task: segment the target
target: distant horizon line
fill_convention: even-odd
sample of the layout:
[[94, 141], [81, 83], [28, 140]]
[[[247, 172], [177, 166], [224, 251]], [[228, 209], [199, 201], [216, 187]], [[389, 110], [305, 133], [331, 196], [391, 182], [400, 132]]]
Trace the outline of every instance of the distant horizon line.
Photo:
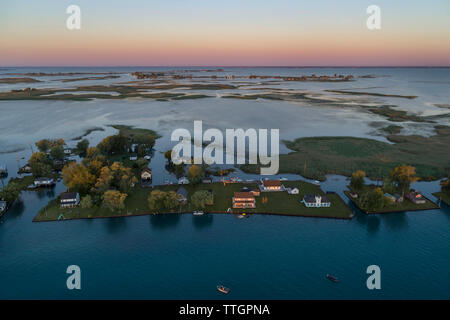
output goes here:
[[88, 68], [92, 67], [97, 68], [167, 68], [235, 68], [450, 68], [450, 65], [443, 65], [433, 66], [419, 65], [415, 66], [411, 65], [404, 66], [398, 65], [378, 65], [380, 66], [372, 65], [366, 65], [368, 66], [360, 65], [337, 66], [329, 65], [313, 65], [309, 66], [281, 65], [280, 66], [274, 65], [261, 66], [257, 65], [253, 66], [245, 65], [240, 66], [238, 65], [232, 65], [228, 66], [224, 65], [164, 65], [103, 65], [105, 66], [97, 65], [77, 65], [73, 66], [67, 65], [56, 66], [46, 65], [30, 65], [28, 66], [0, 66], [0, 69], [11, 68]]

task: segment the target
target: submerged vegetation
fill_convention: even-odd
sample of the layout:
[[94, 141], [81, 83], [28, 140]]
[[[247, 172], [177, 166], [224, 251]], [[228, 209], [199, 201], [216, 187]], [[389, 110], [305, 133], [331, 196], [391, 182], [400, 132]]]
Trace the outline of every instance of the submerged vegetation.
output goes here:
[[[417, 174], [421, 179], [430, 180], [447, 176], [450, 171], [449, 154], [448, 147], [450, 143], [450, 126], [436, 126], [436, 135], [430, 137], [416, 136], [390, 135], [386, 138], [394, 144], [392, 144], [370, 139], [350, 137], [323, 137], [301, 138], [291, 141], [285, 141], [285, 145], [294, 152], [280, 155], [280, 173], [296, 173], [311, 178], [323, 180], [326, 174], [338, 174], [349, 176], [356, 170], [360, 169], [365, 171], [368, 177], [375, 179], [380, 179], [388, 174], [394, 168], [404, 163], [417, 167]], [[256, 165], [242, 165], [241, 170], [252, 173], [258, 173], [260, 168]]]

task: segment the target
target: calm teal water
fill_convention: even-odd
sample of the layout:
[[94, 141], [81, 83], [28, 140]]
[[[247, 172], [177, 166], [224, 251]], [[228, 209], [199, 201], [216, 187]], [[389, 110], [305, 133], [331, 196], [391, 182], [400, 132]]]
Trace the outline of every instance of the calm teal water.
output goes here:
[[[55, 298], [74, 299], [81, 298], [220, 299], [224, 298], [214, 288], [219, 283], [224, 283], [234, 291], [225, 298], [241, 299], [289, 299], [336, 298], [355, 299], [404, 298], [408, 299], [427, 298], [450, 298], [450, 279], [448, 272], [450, 265], [450, 209], [446, 207], [439, 210], [371, 216], [358, 213], [352, 221], [255, 215], [241, 220], [229, 215], [210, 215], [196, 218], [190, 215], [149, 216], [99, 220], [86, 220], [44, 223], [30, 223], [37, 210], [62, 189], [59, 185], [54, 192], [23, 193], [23, 202], [15, 205], [3, 219], [0, 229], [0, 298], [35, 298], [51, 299]], [[66, 267], [72, 264], [80, 265], [82, 272], [82, 289], [75, 292], [66, 289]], [[382, 274], [382, 291], [369, 291], [366, 287], [366, 267], [372, 264], [380, 265]], [[339, 177], [330, 177], [324, 186], [325, 190], [338, 190], [345, 181]], [[324, 279], [325, 273], [332, 273], [342, 280], [338, 285]], [[421, 183], [420, 189], [432, 191], [437, 188], [437, 183]]]
[[[195, 217], [190, 215], [154, 216], [42, 223], [31, 223], [37, 211], [65, 189], [58, 184], [52, 192], [23, 192], [20, 202], [16, 203], [1, 220], [0, 227], [0, 298], [62, 299], [94, 298], [211, 299], [327, 299], [450, 298], [450, 208], [445, 206], [438, 210], [370, 216], [357, 212], [352, 221], [255, 215], [241, 220], [229, 215], [214, 215]], [[72, 147], [76, 142], [70, 140], [92, 127], [101, 127], [106, 130], [88, 135], [91, 144], [97, 144], [104, 136], [114, 133], [108, 124], [127, 124], [156, 130], [164, 136], [157, 141], [155, 155], [151, 163], [156, 185], [175, 178], [165, 171], [163, 153], [170, 148], [169, 135], [175, 127], [192, 129], [193, 120], [204, 120], [205, 126], [220, 128], [280, 128], [281, 139], [320, 135], [348, 135], [385, 140], [375, 129], [392, 123], [383, 118], [349, 107], [318, 106], [272, 101], [251, 101], [212, 98], [195, 101], [101, 100], [84, 102], [62, 101], [0, 101], [0, 163], [6, 163], [12, 177], [17, 169], [17, 158], [22, 166], [31, 154], [30, 146], [40, 139], [63, 137]], [[450, 69], [331, 68], [226, 68], [223, 74], [261, 74], [284, 75], [344, 73], [357, 75], [376, 74], [379, 78], [363, 79], [350, 83], [286, 83], [285, 87], [325, 94], [327, 89], [347, 89], [399, 94], [418, 95], [417, 99], [370, 98], [370, 103], [396, 104], [399, 109], [424, 115], [440, 115], [439, 124], [449, 124], [448, 110], [433, 104], [450, 104]], [[66, 287], [66, 267], [73, 264], [79, 265], [82, 273], [82, 291], [69, 291]], [[369, 291], [366, 287], [366, 267], [373, 264], [380, 265], [382, 291]], [[401, 123], [404, 133], [434, 134], [433, 125], [425, 123]], [[341, 193], [347, 183], [343, 177], [329, 176], [322, 189]], [[75, 68], [7, 68], [0, 72], [71, 72]], [[440, 190], [437, 182], [415, 184], [427, 197], [436, 200], [430, 193]], [[43, 77], [44, 81], [35, 87], [69, 86], [53, 80], [66, 77]], [[147, 69], [146, 68], [118, 68], [113, 71], [122, 72], [120, 82], [132, 80], [128, 72]], [[228, 296], [220, 295], [215, 288], [220, 282], [233, 290]], [[30, 84], [0, 85], [0, 91], [21, 88]], [[325, 279], [326, 272], [335, 275], [342, 281], [337, 285]], [[76, 68], [76, 71], [111, 71], [107, 68]], [[90, 85], [98, 82], [87, 81], [75, 85]], [[293, 180], [299, 176], [283, 175]], [[153, 68], [148, 70], [167, 70], [167, 68]]]

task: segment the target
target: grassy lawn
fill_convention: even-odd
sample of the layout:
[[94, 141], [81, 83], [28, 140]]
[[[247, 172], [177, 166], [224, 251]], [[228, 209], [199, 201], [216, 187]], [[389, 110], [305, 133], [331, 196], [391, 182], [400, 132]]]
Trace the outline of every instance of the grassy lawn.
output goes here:
[[437, 192], [432, 194], [439, 199], [440, 199], [446, 204], [450, 206], [450, 195], [447, 193], [441, 192]]
[[[261, 193], [261, 196], [256, 197], [256, 209], [233, 209], [233, 213], [257, 213], [302, 216], [322, 217], [333, 218], [350, 218], [352, 213], [350, 209], [337, 194], [328, 194], [327, 196], [331, 202], [331, 208], [307, 208], [300, 202], [304, 194], [310, 193], [323, 195], [324, 194], [319, 187], [302, 181], [284, 181], [285, 187], [298, 187], [301, 193], [297, 195], [290, 195], [286, 192], [275, 192]], [[131, 192], [125, 202], [126, 208], [122, 211], [113, 212], [106, 208], [81, 209], [80, 207], [72, 209], [61, 209], [59, 206], [59, 199], [54, 200], [48, 204], [45, 208], [41, 209], [33, 221], [47, 221], [56, 220], [62, 212], [65, 219], [90, 218], [151, 214], [147, 201], [149, 192], [156, 189], [166, 191], [175, 191], [180, 187], [177, 185], [168, 185], [158, 186], [154, 188], [143, 188], [138, 185]], [[190, 198], [195, 191], [212, 189], [214, 196], [214, 204], [207, 207], [206, 212], [226, 212], [228, 208], [232, 208], [232, 197], [234, 192], [241, 191], [243, 187], [256, 188], [257, 184], [248, 184], [238, 183], [230, 184], [214, 183], [212, 184], [201, 184], [196, 186], [188, 185], [183, 186], [188, 192]], [[171, 212], [191, 212], [195, 209], [189, 203]], [[267, 203], [263, 204], [262, 199], [263, 196], [268, 198]], [[168, 212], [162, 209], [161, 213]]]
[[416, 211], [423, 210], [438, 209], [439, 207], [438, 205], [426, 198], [425, 197], [426, 202], [423, 204], [415, 204], [408, 199], [405, 198], [403, 202], [395, 204], [396, 203], [386, 203], [382, 209], [375, 211], [368, 211], [365, 209], [360, 207], [358, 199], [353, 199], [350, 195], [350, 191], [343, 191], [347, 196], [360, 210], [366, 213], [374, 214], [383, 213], [401, 212], [408, 211]]

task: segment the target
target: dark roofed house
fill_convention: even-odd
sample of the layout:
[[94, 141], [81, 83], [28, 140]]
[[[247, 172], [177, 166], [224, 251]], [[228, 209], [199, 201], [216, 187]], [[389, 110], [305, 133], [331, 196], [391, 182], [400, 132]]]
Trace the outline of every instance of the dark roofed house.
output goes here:
[[179, 187], [177, 191], [178, 200], [180, 204], [186, 204], [188, 199], [188, 194], [187, 190], [183, 187]]
[[304, 203], [306, 207], [329, 207], [332, 205], [326, 196], [318, 195], [306, 194], [308, 195], [305, 195], [302, 201]]
[[61, 194], [60, 199], [60, 204], [61, 208], [72, 208], [78, 206], [80, 202], [80, 197], [78, 193], [74, 192], [65, 192]]

